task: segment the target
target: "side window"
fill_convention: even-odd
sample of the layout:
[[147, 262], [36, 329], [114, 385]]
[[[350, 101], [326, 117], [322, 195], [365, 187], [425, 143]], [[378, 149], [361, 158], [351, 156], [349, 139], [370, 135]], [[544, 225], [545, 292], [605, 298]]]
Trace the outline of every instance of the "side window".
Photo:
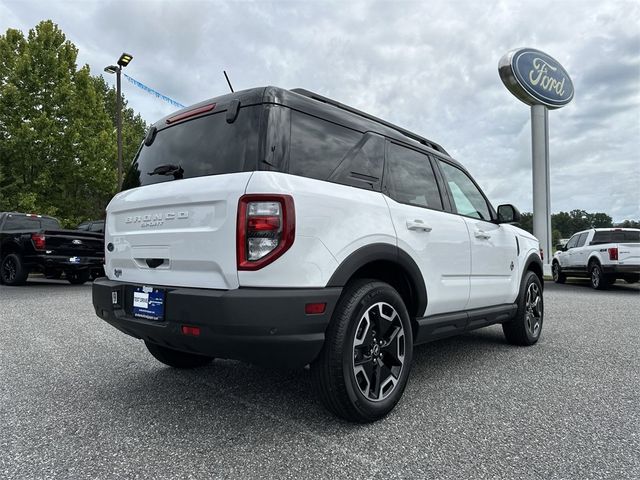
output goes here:
[[104, 226], [103, 222], [95, 222], [90, 225], [89, 231], [94, 232], [102, 233], [104, 230]]
[[380, 191], [384, 162], [384, 156], [385, 140], [382, 136], [369, 132], [364, 135], [360, 141], [347, 155], [331, 174], [328, 179], [329, 181], [352, 186]]
[[289, 168], [289, 173], [315, 179], [326, 180], [350, 151], [361, 140], [363, 133], [296, 111], [291, 111], [291, 141]]
[[484, 197], [480, 191], [468, 176], [468, 175], [461, 170], [445, 162], [439, 161], [442, 171], [453, 197], [455, 208], [459, 214], [484, 220], [491, 221], [491, 215], [490, 210]]
[[437, 209], [442, 209], [442, 201], [433, 170], [428, 156], [408, 148], [390, 142], [387, 158], [387, 164], [389, 195], [395, 200], [402, 203]]
[[575, 235], [570, 238], [571, 239], [567, 242], [566, 247], [568, 249], [575, 248], [577, 245], [580, 235]]
[[585, 232], [581, 234], [580, 235], [577, 242], [577, 247], [581, 247], [584, 246], [585, 243], [589, 232]]

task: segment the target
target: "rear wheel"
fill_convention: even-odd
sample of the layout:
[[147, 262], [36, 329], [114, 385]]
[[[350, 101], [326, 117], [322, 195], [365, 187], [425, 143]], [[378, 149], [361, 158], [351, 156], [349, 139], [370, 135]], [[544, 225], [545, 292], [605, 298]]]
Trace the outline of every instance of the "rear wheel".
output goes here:
[[2, 260], [0, 264], [0, 278], [4, 284], [11, 286], [16, 286], [24, 284], [26, 281], [29, 273], [28, 269], [24, 267], [21, 257], [16, 254], [7, 254]]
[[602, 290], [608, 287], [610, 284], [605, 277], [603, 273], [601, 265], [597, 262], [594, 261], [589, 264], [589, 268], [590, 280], [591, 286], [595, 289]]
[[74, 285], [79, 285], [83, 284], [89, 280], [90, 276], [90, 271], [87, 269], [81, 269], [83, 270], [68, 271], [64, 274], [69, 282]]
[[516, 315], [514, 319], [502, 325], [505, 336], [508, 342], [512, 344], [527, 346], [535, 344], [538, 340], [541, 333], [543, 322], [544, 310], [542, 290], [542, 285], [538, 276], [533, 271], [527, 271], [525, 275], [518, 299], [518, 306]]
[[561, 284], [565, 283], [566, 279], [566, 278], [565, 274], [561, 271], [561, 269], [560, 265], [558, 261], [554, 261], [552, 265], [552, 273], [553, 279], [555, 283]]
[[149, 342], [145, 342], [146, 347], [153, 357], [162, 363], [168, 366], [181, 369], [187, 369], [205, 366], [211, 363], [215, 359], [212, 357], [204, 356], [175, 350], [155, 344]]
[[407, 310], [402, 299], [395, 289], [385, 283], [372, 280], [360, 280], [346, 287], [327, 330], [323, 350], [311, 367], [315, 389], [326, 408], [335, 414], [350, 421], [365, 422], [375, 421], [389, 413], [400, 399], [406, 386], [411, 365], [413, 338]]

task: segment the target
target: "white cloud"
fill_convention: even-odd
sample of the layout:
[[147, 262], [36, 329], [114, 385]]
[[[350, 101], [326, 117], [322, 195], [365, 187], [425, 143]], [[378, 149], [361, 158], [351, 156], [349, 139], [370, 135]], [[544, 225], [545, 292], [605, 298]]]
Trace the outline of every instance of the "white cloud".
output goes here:
[[[236, 89], [265, 85], [308, 88], [391, 121], [437, 141], [472, 172], [494, 203], [513, 202], [524, 211], [532, 209], [529, 109], [505, 90], [497, 74], [497, 61], [508, 50], [526, 45], [549, 52], [565, 66], [575, 82], [576, 94], [573, 104], [549, 114], [553, 211], [579, 209], [608, 212], [617, 220], [640, 217], [640, 31], [640, 6], [637, 2], [567, 1], [526, 1], [334, 2], [185, 2], [136, 1], [68, 2], [25, 1], [0, 4], [0, 31], [12, 26], [26, 30], [44, 18], [52, 18], [80, 49], [79, 63], [88, 63], [95, 75], [125, 50], [135, 56], [126, 73], [184, 104], [193, 103], [228, 91], [222, 72], [226, 68]], [[171, 106], [126, 83], [124, 89], [130, 105], [151, 122], [171, 112]]]

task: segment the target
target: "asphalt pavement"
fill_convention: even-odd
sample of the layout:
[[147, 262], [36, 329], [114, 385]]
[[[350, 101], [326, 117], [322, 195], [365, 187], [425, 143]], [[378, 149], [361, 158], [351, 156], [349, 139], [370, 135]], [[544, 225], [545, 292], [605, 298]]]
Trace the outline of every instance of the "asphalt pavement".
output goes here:
[[499, 325], [416, 348], [410, 382], [400, 404], [386, 419], [370, 425], [354, 425], [334, 418], [313, 398], [308, 371], [273, 371], [233, 361], [216, 360], [211, 366], [191, 371], [175, 371], [155, 361], [141, 342], [120, 333], [95, 316], [91, 306], [91, 285], [71, 286], [64, 281], [31, 280], [26, 287], [0, 287], [0, 479], [51, 478], [280, 478], [546, 479], [640, 479], [640, 286], [619, 283], [607, 292], [594, 291], [584, 282], [545, 285], [545, 318], [541, 340], [534, 347], [514, 347], [506, 344]]

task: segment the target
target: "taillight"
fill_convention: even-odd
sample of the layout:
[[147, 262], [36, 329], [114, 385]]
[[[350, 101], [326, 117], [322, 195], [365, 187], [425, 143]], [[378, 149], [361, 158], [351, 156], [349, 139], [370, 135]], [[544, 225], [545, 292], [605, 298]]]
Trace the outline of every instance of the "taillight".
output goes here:
[[617, 261], [618, 259], [618, 247], [608, 248], [609, 260], [613, 260]]
[[38, 250], [45, 250], [46, 246], [46, 238], [44, 234], [34, 233], [30, 235], [35, 249]]
[[240, 198], [238, 208], [237, 231], [237, 265], [239, 270], [257, 270], [269, 264], [275, 260], [292, 246], [295, 236], [295, 214], [293, 198], [288, 195], [248, 194]]
[[540, 248], [539, 251], [541, 259], [542, 260], [544, 260], [544, 252], [542, 248]]

